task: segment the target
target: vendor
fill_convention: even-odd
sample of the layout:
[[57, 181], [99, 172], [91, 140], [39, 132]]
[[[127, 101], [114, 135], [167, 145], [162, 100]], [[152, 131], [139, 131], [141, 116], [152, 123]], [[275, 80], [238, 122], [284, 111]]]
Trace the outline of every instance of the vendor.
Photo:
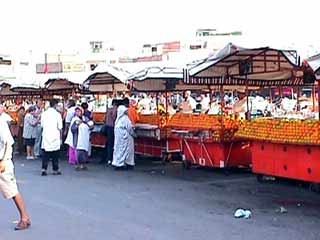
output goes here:
[[191, 90], [190, 92], [189, 90], [185, 92], [185, 102], [188, 104], [192, 111], [196, 109], [197, 102], [196, 101], [191, 95]]
[[208, 112], [209, 115], [216, 115], [220, 113], [221, 111], [221, 106], [216, 99], [211, 103], [210, 108]]
[[141, 113], [144, 114], [150, 114], [151, 112], [151, 102], [152, 102], [150, 98], [147, 94], [144, 93], [141, 97], [140, 101], [138, 103], [139, 109], [141, 109]]
[[210, 98], [209, 94], [201, 94], [200, 99], [201, 97], [200, 105], [201, 103], [201, 108], [205, 111], [207, 111], [210, 107]]

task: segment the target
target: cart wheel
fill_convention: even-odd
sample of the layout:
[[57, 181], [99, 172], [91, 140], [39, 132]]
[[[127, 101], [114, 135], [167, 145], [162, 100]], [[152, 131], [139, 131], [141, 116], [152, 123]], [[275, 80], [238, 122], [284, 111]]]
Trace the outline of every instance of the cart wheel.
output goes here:
[[264, 177], [264, 175], [262, 174], [258, 174], [257, 173], [256, 178], [259, 183], [261, 183], [265, 182]]
[[310, 183], [309, 189], [311, 189], [309, 190], [317, 193], [320, 193], [320, 184], [316, 183]]
[[183, 168], [186, 169], [190, 169], [192, 164], [191, 163], [190, 161], [183, 160], [182, 163]]

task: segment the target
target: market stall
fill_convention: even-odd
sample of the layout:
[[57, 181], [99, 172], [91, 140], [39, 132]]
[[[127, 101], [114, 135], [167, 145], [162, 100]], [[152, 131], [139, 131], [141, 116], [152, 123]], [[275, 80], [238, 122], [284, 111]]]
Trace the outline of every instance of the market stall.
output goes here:
[[256, 119], [250, 122], [245, 122], [235, 136], [252, 140], [252, 144], [251, 148], [253, 159], [253, 172], [257, 173], [260, 180], [263, 175], [268, 175], [295, 179], [311, 182], [320, 183], [320, 172], [319, 174], [320, 165], [319, 161], [320, 155], [320, 125], [319, 121], [313, 120], [299, 120], [277, 119], [260, 119]]
[[[320, 90], [319, 92], [320, 86], [320, 54], [319, 54], [309, 58], [309, 59], [304, 62], [306, 67], [305, 71], [307, 80], [312, 83], [313, 82], [316, 80], [317, 90], [318, 90], [317, 93], [318, 102], [317, 100], [318, 114], [318, 119], [320, 119]], [[315, 92], [316, 87], [314, 87], [313, 90], [314, 95], [316, 95]], [[313, 101], [314, 102], [316, 102], [314, 96]]]
[[[252, 156], [252, 164], [253, 172], [257, 173], [259, 178], [263, 175], [270, 175], [319, 183], [320, 180], [318, 158], [319, 160], [319, 126], [318, 121], [301, 119], [292, 120], [288, 120], [284, 114], [280, 120], [273, 117], [244, 121], [239, 125], [239, 129], [235, 133], [235, 139], [245, 139], [250, 140], [250, 148]], [[268, 48], [250, 49], [243, 49], [234, 47], [234, 51], [222, 58], [217, 58], [210, 60], [206, 67], [201, 67], [197, 70], [192, 72], [188, 80], [190, 84], [194, 84], [203, 81], [207, 83], [232, 84], [251, 86], [259, 86], [263, 88], [277, 87], [282, 86], [300, 87], [312, 84], [306, 77], [303, 70], [300, 66], [297, 54], [293, 51], [285, 51]], [[224, 72], [222, 77], [215, 73], [220, 71]], [[291, 118], [300, 114], [291, 114]]]
[[246, 167], [251, 164], [251, 155], [248, 146], [249, 146], [248, 142], [240, 139], [234, 139], [234, 135], [238, 128], [239, 121], [231, 117], [226, 117], [223, 119], [219, 116], [204, 114], [176, 114], [169, 121], [168, 126], [171, 130], [171, 138], [179, 140], [183, 157], [183, 162], [185, 167], [188, 168], [192, 165], [197, 165], [215, 168], [222, 168], [237, 167], [241, 166]]
[[[153, 93], [153, 101], [154, 109], [140, 111], [138, 123], [135, 125], [138, 138], [135, 139], [135, 150], [136, 154], [161, 158], [163, 161], [170, 160], [174, 154], [181, 154], [181, 149], [179, 140], [170, 138], [171, 133], [167, 125], [169, 120], [168, 105], [168, 92], [183, 90], [185, 86], [182, 82], [183, 76], [183, 69], [175, 67], [155, 66], [157, 67], [148, 67], [140, 71], [129, 77], [130, 87], [133, 92]], [[159, 97], [161, 93], [163, 100], [163, 107], [162, 111], [159, 111]], [[144, 96], [142, 101], [146, 101]]]
[[128, 91], [127, 84], [127, 80], [129, 73], [122, 69], [112, 65], [108, 64], [99, 64], [96, 68], [87, 78], [82, 85], [82, 89], [89, 92], [94, 95], [94, 100], [95, 102], [93, 111], [93, 115], [95, 126], [92, 131], [91, 138], [91, 142], [93, 146], [98, 147], [104, 147], [107, 140], [105, 136], [100, 133], [105, 120], [105, 117], [109, 102], [109, 94], [115, 96], [119, 93], [122, 93]]
[[82, 72], [76, 72], [74, 73], [66, 73], [44, 74], [38, 74], [37, 79], [38, 77], [38, 82], [39, 82], [44, 85], [44, 89], [43, 94], [44, 99], [48, 98], [48, 99], [52, 98], [53, 95], [62, 97], [65, 101], [66, 100], [71, 96], [80, 95], [81, 91], [80, 85], [82, 84], [86, 77], [88, 73]]

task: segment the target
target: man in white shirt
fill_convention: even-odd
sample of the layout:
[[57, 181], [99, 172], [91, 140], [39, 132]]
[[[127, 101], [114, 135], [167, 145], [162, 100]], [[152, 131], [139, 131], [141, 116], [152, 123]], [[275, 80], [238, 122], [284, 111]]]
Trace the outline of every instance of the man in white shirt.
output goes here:
[[209, 94], [205, 95], [206, 94], [201, 94], [201, 100], [200, 104], [201, 104], [203, 110], [206, 111], [210, 108], [210, 98]]
[[47, 172], [48, 164], [49, 160], [52, 160], [53, 175], [61, 175], [59, 168], [59, 158], [61, 142], [62, 122], [62, 118], [60, 113], [56, 109], [58, 102], [56, 99], [50, 100], [50, 107], [42, 114], [41, 121], [41, 125], [43, 130], [42, 133], [42, 143], [41, 147], [44, 151], [42, 159], [42, 176], [46, 176]]
[[191, 90], [190, 92], [189, 90], [185, 92], [185, 99], [187, 100], [184, 100], [188, 103], [192, 110], [195, 110], [196, 108], [197, 103], [195, 99], [191, 96]]
[[12, 146], [14, 142], [8, 126], [4, 120], [0, 119], [0, 127], [1, 125], [0, 132], [0, 191], [6, 199], [13, 199], [18, 210], [20, 214], [20, 222], [16, 225], [15, 230], [23, 230], [28, 228], [32, 225], [28, 214], [26, 211], [23, 199], [20, 193], [19, 193], [14, 173], [14, 165], [12, 161]]

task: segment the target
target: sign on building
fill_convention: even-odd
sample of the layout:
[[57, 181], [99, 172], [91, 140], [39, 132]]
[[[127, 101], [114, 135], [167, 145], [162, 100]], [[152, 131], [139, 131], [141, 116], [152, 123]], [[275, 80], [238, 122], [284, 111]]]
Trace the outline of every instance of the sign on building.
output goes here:
[[1, 57], [0, 58], [0, 65], [11, 65], [12, 61], [11, 63], [11, 60], [6, 60]]
[[63, 72], [83, 72], [85, 71], [85, 67], [84, 64], [78, 63], [63, 63]]
[[55, 63], [41, 64], [36, 64], [36, 73], [61, 73], [63, 69], [62, 64], [60, 61], [59, 63]]

